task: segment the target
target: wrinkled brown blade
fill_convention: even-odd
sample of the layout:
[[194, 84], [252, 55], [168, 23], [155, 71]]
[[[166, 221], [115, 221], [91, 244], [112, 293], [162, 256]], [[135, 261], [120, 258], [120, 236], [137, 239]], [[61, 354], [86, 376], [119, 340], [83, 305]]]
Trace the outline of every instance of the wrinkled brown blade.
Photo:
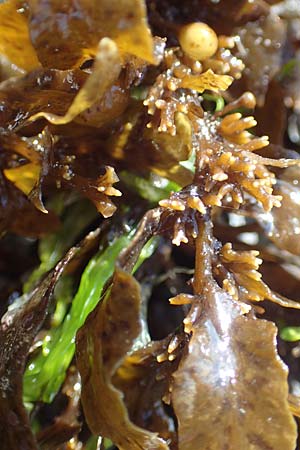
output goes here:
[[145, 4], [143, 0], [71, 0], [64, 2], [57, 0], [28, 0], [30, 15], [29, 29], [32, 42], [37, 52], [39, 59], [45, 67], [52, 67], [64, 69], [80, 65], [86, 59], [93, 58], [96, 54], [98, 41], [104, 37], [114, 38], [121, 52], [132, 54], [153, 63], [153, 42], [150, 30], [147, 24]]
[[286, 24], [277, 15], [269, 14], [254, 22], [250, 22], [235, 31], [240, 36], [241, 42], [239, 55], [247, 67], [247, 74], [246, 79], [247, 89], [251, 90], [255, 95], [259, 106], [263, 105], [270, 80], [276, 75], [280, 69], [281, 63], [281, 54], [283, 45], [286, 38]]
[[287, 370], [279, 358], [276, 349], [276, 327], [271, 323], [264, 320], [258, 320], [242, 315], [238, 304], [234, 303], [231, 298], [214, 283], [209, 283], [204, 292], [205, 304], [203, 313], [193, 326], [193, 333], [186, 356], [182, 359], [178, 370], [174, 375], [174, 382], [172, 394], [172, 401], [179, 425], [179, 450], [294, 450], [296, 438], [296, 426], [288, 406]]

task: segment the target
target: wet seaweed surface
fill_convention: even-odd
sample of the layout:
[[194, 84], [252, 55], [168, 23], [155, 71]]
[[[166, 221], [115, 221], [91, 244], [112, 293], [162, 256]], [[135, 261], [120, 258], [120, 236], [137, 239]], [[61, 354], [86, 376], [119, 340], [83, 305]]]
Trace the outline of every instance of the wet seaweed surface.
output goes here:
[[7, 0], [0, 3], [0, 315], [0, 434], [2, 450], [298, 450], [298, 418], [300, 414], [300, 67], [300, 4], [298, 0], [182, 0]]

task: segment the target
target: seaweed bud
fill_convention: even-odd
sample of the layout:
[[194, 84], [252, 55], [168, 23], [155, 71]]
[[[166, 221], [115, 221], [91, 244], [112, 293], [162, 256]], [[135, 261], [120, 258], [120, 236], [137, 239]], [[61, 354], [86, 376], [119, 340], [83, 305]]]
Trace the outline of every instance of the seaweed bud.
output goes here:
[[186, 54], [193, 59], [201, 61], [211, 57], [214, 55], [218, 48], [218, 39], [216, 34], [213, 29], [206, 24], [201, 22], [196, 22], [184, 26], [180, 29], [178, 37], [181, 47]]

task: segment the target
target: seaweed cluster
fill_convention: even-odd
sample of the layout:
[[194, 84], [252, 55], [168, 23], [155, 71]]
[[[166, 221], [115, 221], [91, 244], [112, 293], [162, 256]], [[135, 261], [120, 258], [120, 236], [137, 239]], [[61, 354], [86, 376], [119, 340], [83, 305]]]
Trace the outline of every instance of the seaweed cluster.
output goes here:
[[219, 0], [121, 0], [7, 0], [0, 4], [0, 227], [1, 281], [0, 364], [0, 433], [2, 450], [28, 449], [59, 450], [154, 450], [295, 450], [297, 437], [296, 417], [300, 417], [299, 315], [300, 259], [300, 68], [299, 0]]

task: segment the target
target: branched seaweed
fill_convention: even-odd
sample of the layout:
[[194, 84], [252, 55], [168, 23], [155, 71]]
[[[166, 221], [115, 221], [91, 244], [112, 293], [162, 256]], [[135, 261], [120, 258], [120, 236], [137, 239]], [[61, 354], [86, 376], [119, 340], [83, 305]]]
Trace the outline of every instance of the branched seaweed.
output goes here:
[[[263, 1], [243, 2], [223, 1], [226, 6], [205, 0], [197, 2], [87, 0], [60, 2], [53, 0], [10, 0], [0, 5], [0, 228], [5, 240], [17, 235], [39, 239], [39, 265], [29, 277], [28, 267], [21, 269], [24, 295], [19, 281], [5, 305], [13, 302], [0, 322], [0, 433], [4, 450], [19, 448], [66, 449], [107, 449], [112, 444], [123, 450], [226, 450], [295, 450], [297, 431], [293, 415], [299, 416], [299, 399], [289, 392], [287, 368], [278, 356], [276, 344], [277, 330], [273, 322], [259, 317], [267, 310], [268, 317], [281, 308], [300, 310], [299, 292], [300, 178], [298, 153], [284, 148], [284, 114], [298, 114], [295, 80], [299, 82], [299, 71], [290, 72], [281, 59], [283, 45], [299, 60], [298, 37], [290, 31], [296, 18], [288, 14], [290, 0], [271, 6]], [[269, 117], [275, 90], [281, 99], [278, 134]], [[297, 327], [284, 327], [280, 335], [290, 341], [299, 335]], [[13, 27], [17, 29], [25, 47], [21, 52]], [[77, 245], [73, 244], [96, 226], [100, 225]], [[288, 275], [294, 284], [293, 288], [282, 281]]]

